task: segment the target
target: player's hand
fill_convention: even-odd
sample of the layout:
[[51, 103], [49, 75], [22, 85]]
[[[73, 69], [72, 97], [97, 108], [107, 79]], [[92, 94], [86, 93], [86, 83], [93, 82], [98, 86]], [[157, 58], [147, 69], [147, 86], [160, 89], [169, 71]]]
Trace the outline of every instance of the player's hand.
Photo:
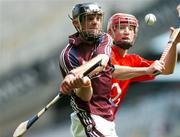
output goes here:
[[60, 87], [59, 88], [61, 93], [65, 94], [69, 94], [73, 88], [71, 84], [75, 79], [75, 76], [73, 74], [70, 74], [66, 75], [64, 79], [60, 85]]
[[164, 63], [163, 61], [157, 60], [155, 61], [154, 62], [154, 63], [149, 66], [147, 70], [148, 75], [155, 75], [160, 74], [164, 71], [162, 70], [165, 70]]
[[68, 74], [64, 79], [61, 84], [60, 87], [60, 89], [61, 93], [65, 94], [69, 94], [72, 90], [76, 88], [87, 87], [91, 85], [91, 81], [88, 77], [84, 77], [80, 74]]
[[172, 27], [169, 29], [171, 30], [171, 34], [169, 38], [169, 43], [174, 43], [175, 45], [180, 42], [180, 28], [176, 28]]

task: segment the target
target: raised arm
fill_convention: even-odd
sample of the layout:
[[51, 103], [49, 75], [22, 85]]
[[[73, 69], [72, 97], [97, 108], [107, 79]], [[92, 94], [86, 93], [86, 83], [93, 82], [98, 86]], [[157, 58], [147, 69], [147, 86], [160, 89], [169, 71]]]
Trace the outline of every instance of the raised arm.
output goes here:
[[[171, 28], [172, 33], [171, 34], [169, 38], [169, 41], [166, 48], [162, 54], [161, 58], [159, 59], [165, 62], [165, 70], [161, 73], [165, 74], [169, 74], [173, 73], [177, 60], [177, 45], [180, 41], [180, 28], [179, 26], [180, 24], [177, 24], [179, 25], [175, 28]], [[180, 19], [180, 3], [177, 7], [178, 14], [179, 16], [179, 21]]]
[[180, 28], [171, 28], [172, 32], [169, 38], [169, 40], [166, 47], [161, 56], [160, 60], [163, 61], [164, 61], [165, 68], [163, 72], [161, 73], [166, 75], [168, 74], [172, 74], [174, 70], [177, 60], [177, 46], [180, 41]]

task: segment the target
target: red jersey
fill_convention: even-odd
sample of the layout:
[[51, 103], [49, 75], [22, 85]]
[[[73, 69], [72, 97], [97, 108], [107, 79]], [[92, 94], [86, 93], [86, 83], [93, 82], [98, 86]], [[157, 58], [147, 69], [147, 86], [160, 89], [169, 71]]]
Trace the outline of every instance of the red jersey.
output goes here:
[[[154, 76], [145, 75], [143, 76], [137, 77], [126, 80], [118, 80], [113, 78], [112, 81], [113, 83], [111, 93], [111, 97], [110, 102], [112, 103], [113, 107], [114, 119], [115, 117], [115, 115], [118, 109], [118, 108], [122, 102], [123, 99], [126, 93], [130, 83], [133, 82], [149, 80], [151, 80], [155, 78]], [[126, 56], [124, 57], [121, 56], [118, 51], [118, 47], [116, 46], [112, 46], [112, 64], [123, 65], [123, 66], [140, 67], [147, 67], [151, 65], [154, 61], [148, 60], [147, 60], [136, 54], [126, 54]]]
[[[82, 113], [87, 112], [88, 114], [92, 113], [100, 116], [110, 121], [114, 120], [113, 119], [112, 110], [112, 106], [109, 100], [111, 93], [112, 80], [112, 76], [111, 74], [113, 70], [111, 63], [111, 60], [109, 60], [108, 64], [104, 71], [99, 74], [98, 76], [91, 79], [92, 86], [93, 90], [93, 94], [91, 99], [88, 103], [82, 100], [74, 94], [72, 92], [71, 105], [73, 109], [73, 110], [80, 114], [82, 111]], [[111, 59], [111, 53], [112, 39], [109, 34], [105, 33], [99, 38], [98, 42], [94, 44], [90, 44], [83, 41], [82, 40], [78, 33], [77, 33], [69, 37], [69, 43], [67, 46], [62, 52], [60, 56], [60, 66], [61, 70], [64, 75], [69, 71], [76, 67], [80, 66], [85, 62], [90, 60], [94, 57], [99, 54], [105, 54], [109, 56]]]

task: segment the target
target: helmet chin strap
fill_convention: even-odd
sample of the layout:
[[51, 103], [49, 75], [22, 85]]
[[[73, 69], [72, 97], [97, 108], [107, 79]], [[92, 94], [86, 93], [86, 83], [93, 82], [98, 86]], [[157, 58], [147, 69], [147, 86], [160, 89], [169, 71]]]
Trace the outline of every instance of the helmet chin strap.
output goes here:
[[131, 43], [124, 41], [113, 41], [113, 44], [125, 50], [127, 50], [133, 46], [132, 43]]
[[101, 35], [99, 34], [100, 35], [89, 34], [91, 33], [81, 31], [80, 33], [83, 38], [89, 42], [93, 42], [93, 43], [98, 41], [98, 40]]

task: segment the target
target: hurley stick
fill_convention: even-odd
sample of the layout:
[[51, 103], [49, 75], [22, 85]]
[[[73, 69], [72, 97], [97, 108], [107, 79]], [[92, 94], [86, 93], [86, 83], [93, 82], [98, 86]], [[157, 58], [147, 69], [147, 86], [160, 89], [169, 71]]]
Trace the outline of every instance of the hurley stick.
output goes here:
[[[86, 76], [93, 72], [96, 73], [101, 72], [107, 64], [109, 60], [109, 58], [108, 56], [104, 54], [99, 54], [101, 55], [98, 55], [94, 58], [83, 65], [73, 70], [73, 73], [76, 73], [83, 74], [83, 76]], [[60, 93], [41, 110], [35, 115], [31, 118], [30, 119], [23, 122], [17, 127], [13, 135], [13, 137], [22, 137], [26, 132], [40, 117], [55, 103], [61, 98], [64, 96], [64, 95], [59, 92]], [[92, 71], [96, 71], [94, 72]]]

